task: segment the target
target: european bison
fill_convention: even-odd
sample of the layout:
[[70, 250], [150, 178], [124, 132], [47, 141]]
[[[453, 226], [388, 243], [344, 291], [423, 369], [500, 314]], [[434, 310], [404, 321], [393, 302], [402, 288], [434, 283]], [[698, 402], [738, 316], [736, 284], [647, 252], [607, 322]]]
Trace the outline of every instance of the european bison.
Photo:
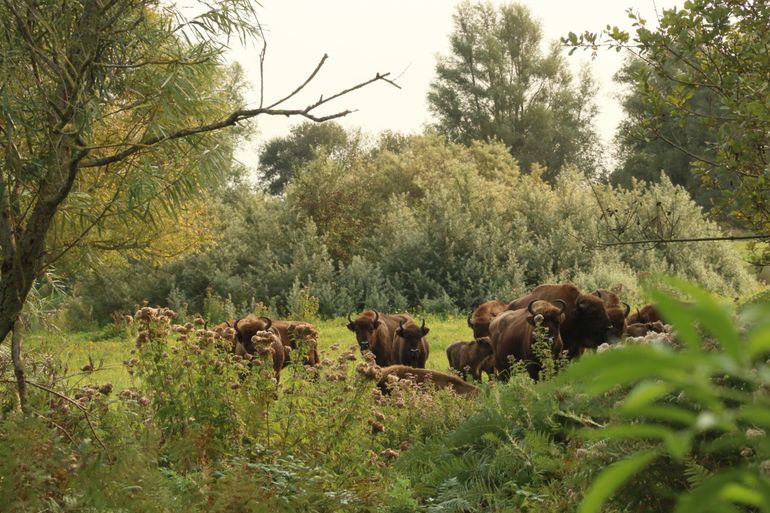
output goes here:
[[625, 332], [626, 326], [626, 320], [631, 308], [627, 303], [621, 302], [618, 296], [614, 293], [606, 289], [598, 289], [592, 293], [603, 301], [612, 326], [611, 335], [617, 338], [621, 338]]
[[629, 316], [627, 320], [628, 324], [654, 322], [663, 320], [655, 306], [651, 304], [646, 304], [641, 309], [637, 308], [637, 312]]
[[467, 320], [468, 325], [473, 331], [473, 337], [476, 339], [489, 336], [489, 324], [494, 317], [506, 309], [508, 303], [498, 300], [490, 300], [477, 306], [469, 316]]
[[[274, 320], [272, 326], [278, 331], [282, 344], [291, 348], [293, 352], [300, 351], [304, 356], [304, 364], [314, 366], [320, 362], [317, 346], [317, 341], [319, 334], [318, 330], [311, 324], [303, 321], [281, 320]], [[288, 365], [291, 361], [288, 354], [284, 366]]]
[[525, 309], [507, 311], [497, 316], [490, 324], [491, 340], [495, 356], [495, 367], [501, 379], [507, 380], [510, 374], [510, 357], [518, 361], [523, 361], [530, 376], [534, 380], [538, 379], [541, 366], [533, 350], [533, 345], [535, 341], [535, 330], [538, 325], [543, 326], [547, 331], [551, 344], [550, 348], [554, 358], [558, 358], [563, 346], [560, 328], [565, 317], [566, 302], [560, 299], [555, 299], [551, 302], [544, 300], [532, 299]]
[[630, 337], [644, 337], [648, 332], [665, 333], [665, 325], [660, 321], [654, 321], [656, 322], [638, 323], [628, 324], [626, 331], [626, 335]]
[[409, 380], [416, 383], [430, 383], [438, 389], [443, 388], [452, 388], [458, 395], [474, 395], [478, 392], [478, 388], [454, 375], [438, 371], [412, 367], [403, 365], [394, 365], [381, 368], [376, 372], [378, 386], [384, 394], [390, 393], [390, 389], [389, 384], [393, 381], [402, 380]]
[[560, 328], [561, 338], [570, 358], [574, 358], [580, 355], [585, 348], [596, 348], [607, 340], [613, 328], [602, 300], [591, 294], [583, 294], [572, 284], [545, 284], [537, 287], [530, 293], [511, 302], [508, 306], [507, 310], [516, 310], [525, 308], [535, 299], [547, 300], [552, 302], [557, 299], [565, 301], [564, 320]]
[[450, 367], [460, 373], [463, 380], [467, 379], [467, 375], [469, 371], [474, 381], [481, 381], [481, 372], [485, 371], [491, 380], [494, 373], [494, 351], [489, 337], [481, 337], [469, 342], [456, 342], [450, 345], [446, 351]]
[[277, 330], [272, 325], [272, 321], [266, 317], [259, 317], [251, 314], [244, 318], [236, 321], [234, 325], [236, 342], [234, 352], [238, 355], [243, 356], [247, 355], [264, 357], [271, 355], [276, 382], [280, 380], [280, 372], [284, 365], [286, 352]]
[[424, 318], [420, 327], [411, 319], [407, 317], [406, 320], [401, 320], [398, 327], [395, 331], [393, 342], [394, 360], [397, 364], [405, 365], [417, 368], [424, 368], [429, 355], [429, 346], [425, 336], [429, 332], [429, 328], [425, 327], [425, 323]]
[[407, 317], [399, 315], [381, 315], [375, 310], [366, 310], [354, 321], [349, 313], [347, 328], [356, 334], [356, 339], [362, 354], [368, 351], [374, 354], [377, 365], [386, 366], [395, 362], [393, 350], [393, 338], [400, 321], [405, 321]]

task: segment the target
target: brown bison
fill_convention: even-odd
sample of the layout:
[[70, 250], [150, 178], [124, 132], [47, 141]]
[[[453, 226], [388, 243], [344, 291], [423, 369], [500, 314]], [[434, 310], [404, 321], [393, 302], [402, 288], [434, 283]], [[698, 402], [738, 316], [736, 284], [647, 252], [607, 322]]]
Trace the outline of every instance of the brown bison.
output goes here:
[[564, 313], [567, 305], [562, 299], [555, 299], [551, 302], [544, 300], [532, 299], [525, 309], [507, 311], [497, 316], [490, 325], [491, 339], [495, 357], [495, 367], [502, 379], [506, 380], [510, 373], [510, 358], [519, 361], [523, 361], [530, 376], [534, 380], [538, 379], [541, 366], [533, 350], [533, 345], [535, 341], [535, 330], [537, 326], [543, 326], [547, 331], [547, 335], [551, 342], [550, 348], [554, 358], [558, 358], [562, 350], [563, 344], [559, 329], [565, 318]]
[[660, 321], [654, 321], [656, 322], [638, 323], [628, 324], [626, 331], [626, 335], [630, 337], [644, 337], [648, 332], [665, 333], [665, 325]]
[[494, 317], [500, 313], [506, 310], [507, 304], [499, 300], [490, 300], [477, 306], [468, 317], [467, 321], [468, 325], [473, 331], [473, 337], [476, 339], [489, 336], [489, 324]]
[[236, 355], [244, 356], [248, 355], [266, 358], [269, 354], [272, 358], [273, 368], [277, 382], [280, 378], [280, 372], [283, 367], [287, 351], [282, 343], [277, 329], [272, 326], [272, 321], [266, 317], [258, 317], [251, 314], [244, 318], [234, 322], [234, 326], [236, 343], [234, 351]]
[[474, 395], [478, 392], [478, 388], [454, 375], [438, 371], [412, 367], [403, 365], [393, 365], [378, 369], [376, 373], [378, 387], [387, 395], [390, 391], [390, 383], [399, 380], [409, 380], [416, 383], [430, 383], [438, 389], [445, 388], [452, 388], [458, 395]]
[[606, 289], [598, 289], [592, 293], [603, 301], [612, 326], [611, 335], [617, 338], [621, 338], [625, 332], [626, 326], [626, 320], [631, 308], [627, 303], [621, 302], [618, 296], [614, 293]]
[[429, 355], [429, 346], [425, 336], [429, 333], [429, 328], [425, 327], [425, 322], [423, 318], [421, 326], [418, 326], [412, 319], [407, 317], [406, 320], [399, 321], [399, 325], [395, 332], [393, 343], [393, 351], [395, 363], [417, 368], [424, 368]]
[[641, 309], [637, 308], [637, 312], [629, 316], [627, 320], [628, 324], [654, 322], [663, 320], [655, 306], [651, 304], [646, 304]]
[[362, 354], [368, 351], [374, 354], [377, 365], [386, 366], [395, 362], [393, 350], [393, 339], [400, 322], [406, 321], [407, 317], [399, 315], [381, 315], [375, 310], [366, 310], [354, 321], [349, 313], [347, 328], [356, 334], [356, 339]]
[[591, 294], [583, 294], [572, 284], [545, 284], [537, 287], [530, 293], [511, 302], [508, 306], [507, 310], [516, 310], [526, 308], [535, 298], [549, 301], [560, 300], [566, 304], [564, 311], [565, 318], [560, 328], [562, 340], [570, 358], [574, 358], [580, 355], [585, 348], [596, 348], [607, 340], [613, 328], [602, 300]]
[[463, 380], [467, 379], [467, 375], [469, 371], [474, 381], [481, 381], [481, 372], [485, 371], [491, 380], [494, 373], [494, 351], [489, 337], [481, 337], [469, 342], [456, 342], [452, 344], [447, 348], [446, 352], [450, 367], [460, 373]]
[[[271, 324], [278, 332], [283, 345], [291, 348], [293, 353], [298, 351], [304, 355], [304, 364], [314, 366], [320, 362], [317, 346], [317, 341], [319, 333], [315, 326], [309, 323], [303, 321], [281, 320], [276, 320]], [[291, 361], [288, 354], [284, 366], [288, 365]]]

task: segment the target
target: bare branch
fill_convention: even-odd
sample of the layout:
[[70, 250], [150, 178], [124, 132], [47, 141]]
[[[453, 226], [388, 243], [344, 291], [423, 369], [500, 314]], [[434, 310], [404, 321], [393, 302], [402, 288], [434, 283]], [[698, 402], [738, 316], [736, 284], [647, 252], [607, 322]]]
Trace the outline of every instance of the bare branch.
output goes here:
[[736, 236], [725, 236], [703, 237], [672, 239], [653, 239], [632, 241], [612, 242], [603, 242], [597, 243], [601, 246], [606, 247], [624, 245], [658, 244], [695, 242], [718, 241], [758, 240], [770, 239], [770, 234], [762, 234], [760, 235]]
[[316, 122], [321, 122], [346, 116], [354, 111], [346, 110], [323, 116], [316, 116], [312, 111], [325, 104], [339, 97], [378, 81], [385, 81], [396, 87], [400, 87], [388, 78], [389, 73], [382, 74], [378, 73], [374, 77], [326, 98], [321, 97], [318, 101], [302, 109], [275, 109], [270, 107], [266, 108], [246, 109], [235, 111], [222, 120], [213, 123], [186, 128], [169, 133], [145, 138], [137, 143], [132, 144], [130, 148], [106, 157], [80, 161], [79, 168], [97, 167], [120, 161], [145, 149], [164, 142], [183, 138], [202, 133], [209, 132], [236, 125], [238, 122], [261, 115], [278, 116], [301, 116]]
[[[294, 96], [302, 90], [309, 82], [313, 80], [318, 73], [325, 62], [328, 58], [328, 54], [324, 54], [314, 70], [303, 83], [287, 96], [275, 102], [266, 108], [271, 109], [283, 103]], [[260, 101], [260, 106], [262, 105]]]

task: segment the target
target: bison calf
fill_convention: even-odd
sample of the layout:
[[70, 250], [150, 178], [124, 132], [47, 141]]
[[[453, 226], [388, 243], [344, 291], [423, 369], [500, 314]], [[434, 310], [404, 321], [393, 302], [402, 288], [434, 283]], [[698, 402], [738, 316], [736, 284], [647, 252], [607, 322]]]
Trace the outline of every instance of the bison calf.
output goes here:
[[474, 381], [481, 381], [481, 372], [485, 371], [491, 380], [494, 373], [494, 351], [489, 337], [482, 337], [472, 341], [466, 342], [456, 342], [450, 345], [446, 351], [450, 367], [455, 370], [461, 375], [463, 380], [465, 380], [469, 371]]
[[265, 317], [259, 317], [251, 314], [245, 318], [235, 321], [234, 325], [236, 342], [234, 352], [240, 356], [248, 355], [266, 358], [271, 356], [276, 381], [280, 381], [280, 372], [283, 367], [287, 352], [282, 343], [276, 328], [272, 327], [272, 321]]

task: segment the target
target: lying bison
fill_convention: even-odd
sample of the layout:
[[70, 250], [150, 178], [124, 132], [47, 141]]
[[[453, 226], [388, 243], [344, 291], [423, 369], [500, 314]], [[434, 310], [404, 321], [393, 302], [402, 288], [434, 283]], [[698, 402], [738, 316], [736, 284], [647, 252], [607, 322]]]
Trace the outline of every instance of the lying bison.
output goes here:
[[643, 337], [649, 332], [661, 333], [665, 332], [665, 325], [660, 321], [654, 321], [656, 322], [638, 323], [628, 324], [626, 331], [626, 335], [630, 337]]
[[469, 316], [467, 320], [467, 324], [473, 331], [473, 337], [476, 339], [489, 336], [489, 324], [494, 317], [500, 313], [506, 310], [507, 303], [499, 300], [491, 300], [478, 305]]
[[580, 355], [585, 348], [595, 348], [607, 341], [613, 328], [602, 300], [593, 294], [583, 294], [572, 284], [545, 284], [537, 287], [530, 293], [509, 303], [507, 310], [516, 310], [525, 308], [535, 299], [550, 301], [560, 300], [565, 303], [564, 314], [564, 320], [560, 328], [561, 338], [570, 358], [574, 358]]
[[558, 358], [562, 350], [563, 344], [559, 329], [564, 319], [566, 304], [562, 299], [555, 299], [551, 302], [544, 300], [535, 299], [530, 301], [526, 309], [507, 311], [497, 316], [490, 325], [491, 339], [495, 357], [495, 367], [501, 379], [506, 380], [510, 374], [510, 363], [511, 359], [524, 362], [531, 379], [538, 380], [541, 366], [538, 358], [533, 349], [535, 341], [536, 327], [541, 326], [545, 329], [550, 340], [550, 349], [554, 358]]
[[362, 354], [368, 351], [374, 354], [377, 365], [384, 366], [395, 363], [395, 357], [393, 351], [393, 339], [400, 322], [406, 321], [408, 317], [399, 315], [381, 315], [375, 310], [366, 310], [354, 321], [349, 313], [347, 328], [356, 334], [356, 339]]
[[399, 326], [395, 331], [393, 341], [394, 361], [399, 364], [417, 368], [424, 368], [429, 355], [429, 345], [425, 337], [430, 330], [425, 325], [424, 318], [420, 327], [411, 319], [407, 317], [406, 320], [399, 321]]
[[384, 394], [390, 393], [391, 384], [396, 381], [401, 380], [408, 380], [417, 383], [430, 383], [438, 389], [445, 388], [452, 388], [457, 394], [464, 395], [474, 395], [478, 392], [478, 388], [454, 375], [438, 371], [412, 367], [403, 365], [394, 365], [381, 368], [376, 371], [377, 384]]
[[491, 380], [494, 373], [494, 351], [489, 337], [482, 337], [468, 342], [456, 342], [452, 344], [447, 348], [446, 352], [450, 367], [459, 373], [463, 380], [467, 379], [467, 374], [470, 373], [474, 381], [481, 381], [481, 371], [486, 373]]
[[234, 349], [235, 355], [244, 356], [249, 355], [259, 357], [271, 356], [276, 382], [280, 380], [280, 372], [284, 365], [287, 351], [282, 343], [277, 329], [272, 326], [272, 321], [266, 317], [259, 317], [252, 314], [234, 322], [236, 344]]
[[[309, 323], [303, 321], [281, 320], [276, 320], [271, 324], [278, 332], [283, 345], [291, 348], [293, 352], [297, 352], [304, 355], [304, 364], [314, 366], [320, 362], [317, 346], [317, 341], [319, 333], [315, 326]], [[284, 366], [292, 362], [288, 354]]]
[[627, 303], [621, 302], [618, 296], [614, 293], [606, 289], [598, 289], [592, 293], [603, 301], [612, 326], [611, 335], [616, 338], [621, 338], [625, 331], [627, 323], [627, 318], [631, 308]]
[[641, 323], [646, 323], [658, 321], [662, 321], [663, 320], [655, 306], [651, 304], [646, 304], [640, 310], [638, 307], [636, 313], [632, 314], [627, 320], [628, 324]]

